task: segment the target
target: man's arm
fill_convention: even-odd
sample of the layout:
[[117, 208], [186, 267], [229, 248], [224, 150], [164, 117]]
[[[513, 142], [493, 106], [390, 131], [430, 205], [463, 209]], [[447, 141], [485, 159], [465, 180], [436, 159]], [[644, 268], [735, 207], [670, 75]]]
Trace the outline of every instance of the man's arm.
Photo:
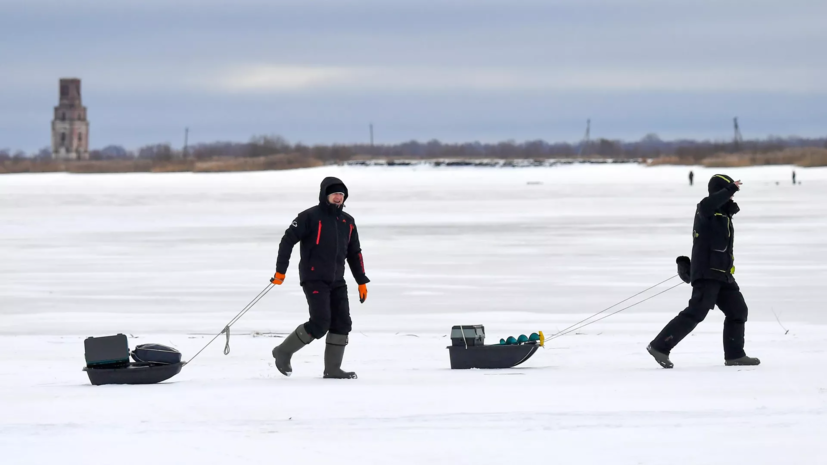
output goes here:
[[284, 275], [288, 268], [290, 259], [294, 245], [306, 236], [308, 229], [306, 224], [307, 216], [305, 213], [300, 213], [297, 217], [287, 229], [282, 238], [279, 247], [276, 266], [276, 273]]
[[723, 189], [703, 199], [699, 205], [701, 214], [706, 217], [711, 216], [721, 207], [738, 191], [739, 191], [740, 181], [737, 181], [730, 183]]
[[354, 223], [352, 226], [352, 230], [350, 233], [350, 239], [348, 245], [347, 256], [347, 260], [352, 273], [358, 285], [366, 284], [370, 281], [366, 275], [362, 253], [359, 240], [358, 231]]

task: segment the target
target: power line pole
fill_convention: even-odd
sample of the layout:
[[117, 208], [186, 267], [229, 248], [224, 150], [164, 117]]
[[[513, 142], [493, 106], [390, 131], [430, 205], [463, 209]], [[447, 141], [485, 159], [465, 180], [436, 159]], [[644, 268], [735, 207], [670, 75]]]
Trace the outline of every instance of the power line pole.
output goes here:
[[187, 158], [188, 142], [188, 127], [185, 127], [185, 137], [183, 153], [182, 155], [185, 160]]
[[740, 131], [737, 116], [733, 120], [734, 126], [734, 130], [733, 143], [735, 151], [739, 151], [741, 146], [743, 142], [742, 136]]
[[370, 146], [373, 147], [374, 145], [374, 139], [373, 124], [371, 123], [369, 124], [370, 134]]
[[585, 134], [583, 139], [581, 142], [578, 153], [578, 157], [582, 156], [584, 152], [584, 149], [589, 145], [590, 141], [590, 119], [587, 119], [587, 126]]

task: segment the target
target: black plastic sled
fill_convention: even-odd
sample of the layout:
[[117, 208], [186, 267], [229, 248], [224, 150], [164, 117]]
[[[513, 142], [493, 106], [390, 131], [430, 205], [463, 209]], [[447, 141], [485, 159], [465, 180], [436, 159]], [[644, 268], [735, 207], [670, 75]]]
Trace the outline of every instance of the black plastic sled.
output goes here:
[[537, 350], [541, 346], [538, 344], [524, 344], [520, 345], [493, 345], [471, 346], [448, 346], [451, 369], [469, 369], [473, 368], [484, 369], [502, 369], [517, 366], [529, 359]]
[[115, 368], [95, 368], [87, 367], [83, 368], [93, 385], [125, 384], [153, 384], [165, 381], [171, 378], [179, 373], [184, 365], [184, 363], [169, 364], [157, 364], [145, 362], [134, 362], [125, 367]]
[[95, 337], [88, 338], [84, 341], [86, 365], [83, 369], [87, 374], [92, 385], [121, 384], [153, 384], [165, 381], [178, 374], [184, 365], [181, 361], [181, 353], [172, 348], [158, 344], [149, 344], [139, 345], [131, 354], [135, 362], [129, 362], [130, 353], [126, 336], [121, 333], [113, 336]]
[[538, 349], [544, 345], [544, 337], [540, 331], [538, 341], [515, 344], [484, 345], [485, 335], [484, 325], [457, 325], [452, 327], [451, 336], [452, 345], [448, 347], [449, 352], [451, 369], [502, 369], [509, 368], [519, 365], [529, 359]]

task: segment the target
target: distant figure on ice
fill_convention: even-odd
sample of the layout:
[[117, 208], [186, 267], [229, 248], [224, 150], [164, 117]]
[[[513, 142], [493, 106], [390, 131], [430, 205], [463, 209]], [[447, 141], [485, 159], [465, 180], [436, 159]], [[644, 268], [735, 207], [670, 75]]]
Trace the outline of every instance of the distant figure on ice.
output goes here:
[[725, 366], [759, 365], [759, 359], [746, 356], [744, 349], [745, 324], [748, 314], [748, 309], [738, 285], [734, 278], [734, 230], [731, 217], [739, 211], [739, 207], [732, 199], [742, 183], [724, 175], [714, 175], [708, 185], [709, 195], [697, 205], [693, 228], [693, 244], [691, 261], [686, 257], [677, 257], [678, 269], [681, 279], [692, 285], [692, 294], [687, 308], [678, 314], [650, 343], [647, 350], [662, 367], [667, 368], [674, 367], [669, 358], [670, 351], [698, 325], [715, 305], [725, 314], [723, 339]]
[[795, 186], [796, 182], [796, 174], [794, 170], [792, 172], [792, 182]]
[[689, 175], [689, 183], [691, 187], [693, 185], [694, 175], [693, 171], [690, 170]]
[[344, 278], [346, 260], [357, 283], [361, 304], [366, 300], [368, 279], [365, 273], [358, 232], [353, 217], [343, 212], [344, 204], [348, 197], [348, 190], [343, 182], [333, 177], [326, 177], [321, 184], [318, 205], [300, 213], [285, 232], [279, 246], [275, 277], [271, 279], [272, 284], [281, 285], [284, 281], [293, 247], [300, 241], [301, 259], [299, 265], [300, 284], [304, 291], [309, 306], [310, 320], [299, 326], [279, 345], [272, 350], [277, 370], [288, 377], [292, 374], [291, 358], [294, 353], [316, 339], [320, 339], [327, 334], [324, 358], [324, 378], [356, 379], [356, 373], [343, 371], [341, 367], [351, 325], [347, 288]]

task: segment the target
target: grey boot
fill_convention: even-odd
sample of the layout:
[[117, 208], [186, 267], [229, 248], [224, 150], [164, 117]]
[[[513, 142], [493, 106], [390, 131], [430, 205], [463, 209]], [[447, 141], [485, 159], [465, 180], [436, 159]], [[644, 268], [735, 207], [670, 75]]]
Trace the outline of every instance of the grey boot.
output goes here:
[[340, 334], [328, 333], [326, 343], [324, 358], [325, 369], [323, 378], [346, 379], [356, 379], [357, 375], [353, 372], [346, 372], [341, 369], [345, 348], [348, 342], [348, 337]]
[[291, 358], [294, 353], [313, 341], [313, 337], [308, 334], [302, 324], [293, 332], [279, 345], [273, 349], [272, 354], [275, 359], [275, 363], [276, 367], [283, 375], [288, 376], [292, 375]]
[[745, 356], [735, 359], [725, 360], [725, 366], [756, 366], [760, 364], [760, 360], [758, 358], [750, 357], [745, 355]]
[[653, 348], [652, 348], [651, 344], [647, 346], [647, 350], [649, 353], [656, 361], [659, 364], [664, 368], [670, 369], [673, 368], [673, 365], [669, 358], [669, 355], [661, 352]]

